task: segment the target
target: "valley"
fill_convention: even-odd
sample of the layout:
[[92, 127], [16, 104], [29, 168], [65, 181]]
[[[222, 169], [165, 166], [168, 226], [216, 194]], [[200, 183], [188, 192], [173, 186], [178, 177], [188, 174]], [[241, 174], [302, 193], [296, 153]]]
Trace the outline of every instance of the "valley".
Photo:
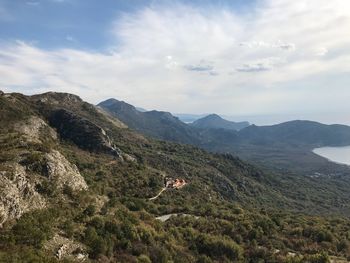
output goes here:
[[[349, 254], [348, 233], [350, 208], [349, 204], [348, 181], [344, 178], [316, 178], [258, 167], [228, 153], [210, 153], [195, 146], [155, 139], [138, 133], [111, 115], [71, 94], [51, 92], [33, 96], [27, 96], [16, 93], [0, 95], [0, 115], [1, 119], [0, 140], [0, 168], [1, 176], [0, 215], [2, 226], [0, 230], [0, 262], [21, 262], [29, 258], [34, 262], [60, 261], [75, 262], [81, 258], [91, 261], [120, 262], [198, 262], [244, 262], [263, 260], [270, 262], [290, 262], [292, 254], [295, 262], [308, 262], [307, 260], [328, 260], [330, 255], [345, 259]], [[157, 122], [162, 126], [171, 116], [164, 114], [154, 114], [162, 118]]]

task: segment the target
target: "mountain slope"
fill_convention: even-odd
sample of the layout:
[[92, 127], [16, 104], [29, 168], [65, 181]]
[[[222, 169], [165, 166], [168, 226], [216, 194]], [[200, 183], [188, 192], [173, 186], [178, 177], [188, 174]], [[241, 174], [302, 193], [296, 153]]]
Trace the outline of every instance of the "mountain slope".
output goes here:
[[179, 118], [182, 121], [186, 123], [190, 123], [194, 122], [194, 121], [204, 117], [207, 115], [205, 114], [193, 114], [177, 113], [173, 113], [174, 116]]
[[226, 120], [220, 117], [219, 115], [215, 114], [211, 114], [197, 120], [190, 124], [192, 126], [197, 128], [206, 129], [221, 129], [236, 130], [240, 130], [249, 126], [249, 122], [234, 122]]
[[[48, 93], [29, 97], [18, 94], [4, 94], [0, 96], [0, 217], [3, 225], [0, 229], [0, 262], [55, 262], [63, 259], [69, 262], [83, 259], [98, 262], [251, 262], [259, 261], [274, 262], [291, 262], [287, 252], [297, 252], [294, 262], [327, 259], [325, 252], [339, 256], [348, 256], [347, 232], [343, 230], [350, 222], [346, 219], [338, 218], [332, 221], [322, 217], [291, 214], [291, 211], [330, 212], [336, 202], [345, 210], [349, 199], [336, 200], [337, 196], [328, 194], [324, 199], [319, 194], [318, 183], [301, 178], [293, 185], [291, 180], [272, 173], [266, 173], [228, 154], [211, 154], [194, 147], [146, 138], [128, 129], [118, 121], [74, 95], [58, 93]], [[180, 189], [166, 188], [157, 199], [149, 200], [164, 189], [164, 181], [168, 178], [179, 178], [186, 181], [187, 185]], [[179, 214], [162, 223], [155, 217], [169, 214]], [[302, 192], [301, 182], [307, 185], [309, 191]], [[298, 184], [298, 192], [284, 191], [295, 189]]]
[[[253, 125], [242, 130], [236, 135], [235, 139], [230, 146], [226, 146], [229, 152], [237, 154], [244, 159], [256, 162], [260, 165], [262, 164], [272, 169], [283, 169], [288, 172], [303, 174], [309, 176], [337, 177], [341, 176], [345, 177], [350, 174], [350, 169], [346, 166], [333, 163], [322, 157], [317, 155], [312, 152], [313, 148], [328, 146], [343, 146], [350, 145], [350, 127], [343, 125], [325, 125], [320, 123], [308, 121], [292, 121], [276, 125], [259, 127]], [[216, 148], [216, 150], [214, 145], [210, 150], [215, 150], [222, 151], [223, 149]]]
[[261, 126], [261, 127], [253, 125], [242, 130], [239, 134], [239, 139], [242, 141], [248, 141], [257, 144], [267, 144], [276, 143], [305, 145], [310, 148], [326, 146], [341, 146], [350, 145], [350, 127], [345, 125], [327, 125], [315, 122], [298, 120], [296, 121], [292, 121], [270, 126]]
[[350, 127], [343, 125], [327, 125], [310, 121], [294, 121], [268, 126], [258, 126], [252, 125], [239, 130], [227, 129], [231, 124], [215, 115], [210, 115], [189, 125], [182, 123], [168, 113], [168, 121], [163, 121], [164, 113], [155, 112], [139, 113], [130, 105], [124, 107], [118, 106], [121, 102], [112, 100], [104, 106], [105, 110], [117, 117], [121, 118], [129, 127], [146, 135], [166, 140], [195, 145], [213, 152], [231, 153], [239, 156], [244, 159], [278, 172], [283, 171], [289, 173], [311, 176], [320, 175], [325, 177], [350, 174], [350, 168], [331, 163], [326, 159], [313, 153], [311, 149], [324, 146], [344, 146], [350, 144]]
[[177, 118], [166, 112], [154, 111], [140, 112], [133, 106], [124, 102], [113, 99], [110, 99], [98, 104], [98, 106], [128, 125], [131, 128], [142, 133], [156, 138], [190, 144], [191, 143], [198, 143], [199, 141], [198, 137], [195, 131], [190, 128], [189, 126], [182, 122]]

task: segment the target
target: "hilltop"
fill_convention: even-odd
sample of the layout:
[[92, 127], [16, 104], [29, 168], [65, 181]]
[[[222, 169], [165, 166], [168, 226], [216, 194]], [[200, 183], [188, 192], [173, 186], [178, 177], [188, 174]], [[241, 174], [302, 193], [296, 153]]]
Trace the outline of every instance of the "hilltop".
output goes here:
[[208, 129], [221, 129], [236, 130], [236, 131], [240, 130], [249, 126], [249, 122], [234, 122], [226, 120], [220, 117], [219, 115], [215, 114], [210, 114], [191, 123], [190, 125], [197, 128]]
[[194, 142], [199, 143], [198, 134], [187, 125], [179, 120], [179, 119], [168, 112], [158, 111], [153, 110], [144, 112], [139, 111], [133, 106], [125, 102], [114, 99], [109, 99], [98, 104], [98, 106], [116, 118], [127, 124], [129, 128], [155, 138], [178, 142], [190, 144]]

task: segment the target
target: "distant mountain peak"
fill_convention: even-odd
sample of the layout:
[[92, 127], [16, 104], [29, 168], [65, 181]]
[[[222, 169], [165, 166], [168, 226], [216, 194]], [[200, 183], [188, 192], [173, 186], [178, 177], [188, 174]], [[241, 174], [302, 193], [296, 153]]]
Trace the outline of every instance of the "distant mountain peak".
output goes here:
[[217, 114], [213, 113], [211, 114], [210, 114], [206, 116], [203, 118], [201, 119], [224, 119], [222, 117]]
[[223, 119], [222, 117], [217, 114], [213, 113], [206, 116], [193, 122], [191, 126], [199, 128], [210, 129], [219, 129], [236, 130], [240, 130], [250, 125], [249, 124], [248, 122], [234, 122]]
[[128, 125], [128, 127], [135, 130], [154, 137], [161, 139], [173, 141], [179, 141], [184, 143], [199, 142], [197, 131], [181, 121], [170, 113], [169, 112], [152, 110], [144, 112], [129, 104], [113, 99], [109, 99], [97, 105], [113, 116], [116, 117]]
[[123, 108], [136, 111], [139, 112], [145, 112], [149, 111], [145, 109], [140, 107], [136, 107], [124, 101], [118, 100], [114, 98], [111, 98], [106, 100], [102, 102], [101, 102], [96, 106], [98, 106], [102, 108], [106, 108], [113, 107]]
[[106, 108], [112, 109], [120, 111], [133, 112], [139, 112], [134, 106], [123, 101], [118, 100], [113, 98], [111, 98], [102, 102], [97, 105], [98, 106], [105, 109]]
[[120, 103], [123, 101], [120, 101], [114, 98], [110, 98], [98, 104], [103, 104], [108, 105], [116, 103]]

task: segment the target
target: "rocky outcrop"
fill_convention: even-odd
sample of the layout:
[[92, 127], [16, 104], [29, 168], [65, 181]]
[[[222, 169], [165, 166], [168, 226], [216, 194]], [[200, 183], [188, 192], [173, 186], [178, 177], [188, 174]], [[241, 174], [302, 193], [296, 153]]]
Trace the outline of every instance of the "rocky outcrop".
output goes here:
[[55, 105], [60, 105], [64, 104], [69, 105], [74, 105], [78, 103], [83, 103], [82, 99], [78, 96], [73, 94], [66, 93], [52, 92], [42, 93], [44, 94], [35, 95], [31, 96], [31, 99], [37, 103], [41, 103]]
[[72, 164], [59, 152], [53, 149], [50, 153], [45, 154], [46, 168], [49, 179], [56, 183], [58, 188], [63, 188], [65, 185], [70, 187], [74, 191], [84, 190], [88, 188], [88, 187], [84, 179], [81, 175], [76, 165]]
[[56, 128], [61, 138], [69, 140], [76, 144], [80, 148], [94, 152], [101, 152], [109, 154], [112, 154], [116, 156], [120, 156], [120, 150], [114, 146], [104, 130], [100, 127], [92, 122], [82, 117], [64, 109], [59, 109], [54, 111], [50, 114], [49, 119], [50, 125]]
[[53, 254], [60, 260], [66, 259], [80, 262], [84, 261], [88, 258], [88, 254], [85, 251], [85, 247], [81, 244], [75, 241], [62, 236], [58, 234], [56, 234], [53, 238], [46, 242], [45, 246], [44, 246], [47, 251]]
[[[37, 190], [36, 185], [40, 185], [43, 179], [43, 175], [48, 177], [50, 183], [54, 184], [58, 189], [62, 189], [67, 185], [74, 191], [86, 190], [88, 187], [84, 179], [79, 172], [78, 168], [70, 163], [61, 153], [55, 150], [50, 150], [49, 152], [33, 151], [26, 146], [28, 142], [40, 144], [48, 140], [53, 140], [57, 139], [57, 133], [38, 116], [31, 116], [23, 120], [15, 123], [13, 127], [20, 135], [21, 146], [25, 145], [26, 147], [16, 153], [18, 157], [18, 163], [14, 161], [0, 164], [0, 226], [6, 221], [18, 218], [23, 214], [32, 210], [46, 208], [46, 202], [44, 197]], [[28, 163], [25, 156], [37, 156], [38, 159], [31, 158]], [[42, 168], [34, 170], [32, 168], [37, 166]]]
[[14, 125], [15, 130], [22, 134], [25, 139], [30, 142], [35, 142], [39, 143], [42, 142], [41, 138], [46, 138], [57, 139], [57, 135], [55, 131], [50, 127], [40, 118], [36, 116], [32, 116], [27, 119], [27, 120], [19, 122]]
[[104, 206], [109, 200], [110, 199], [106, 196], [96, 195], [93, 202], [96, 210], [97, 212], [101, 212], [101, 210]]
[[137, 159], [129, 154], [125, 153], [122, 153], [123, 160], [130, 162], [137, 162]]
[[24, 167], [18, 164], [13, 163], [11, 164], [7, 164], [2, 167], [2, 171], [0, 171], [0, 226], [6, 221], [12, 219], [18, 218], [24, 213], [32, 210], [44, 208], [46, 204], [45, 205], [45, 201], [40, 194], [36, 192], [34, 184], [30, 182], [29, 178], [28, 178]]

